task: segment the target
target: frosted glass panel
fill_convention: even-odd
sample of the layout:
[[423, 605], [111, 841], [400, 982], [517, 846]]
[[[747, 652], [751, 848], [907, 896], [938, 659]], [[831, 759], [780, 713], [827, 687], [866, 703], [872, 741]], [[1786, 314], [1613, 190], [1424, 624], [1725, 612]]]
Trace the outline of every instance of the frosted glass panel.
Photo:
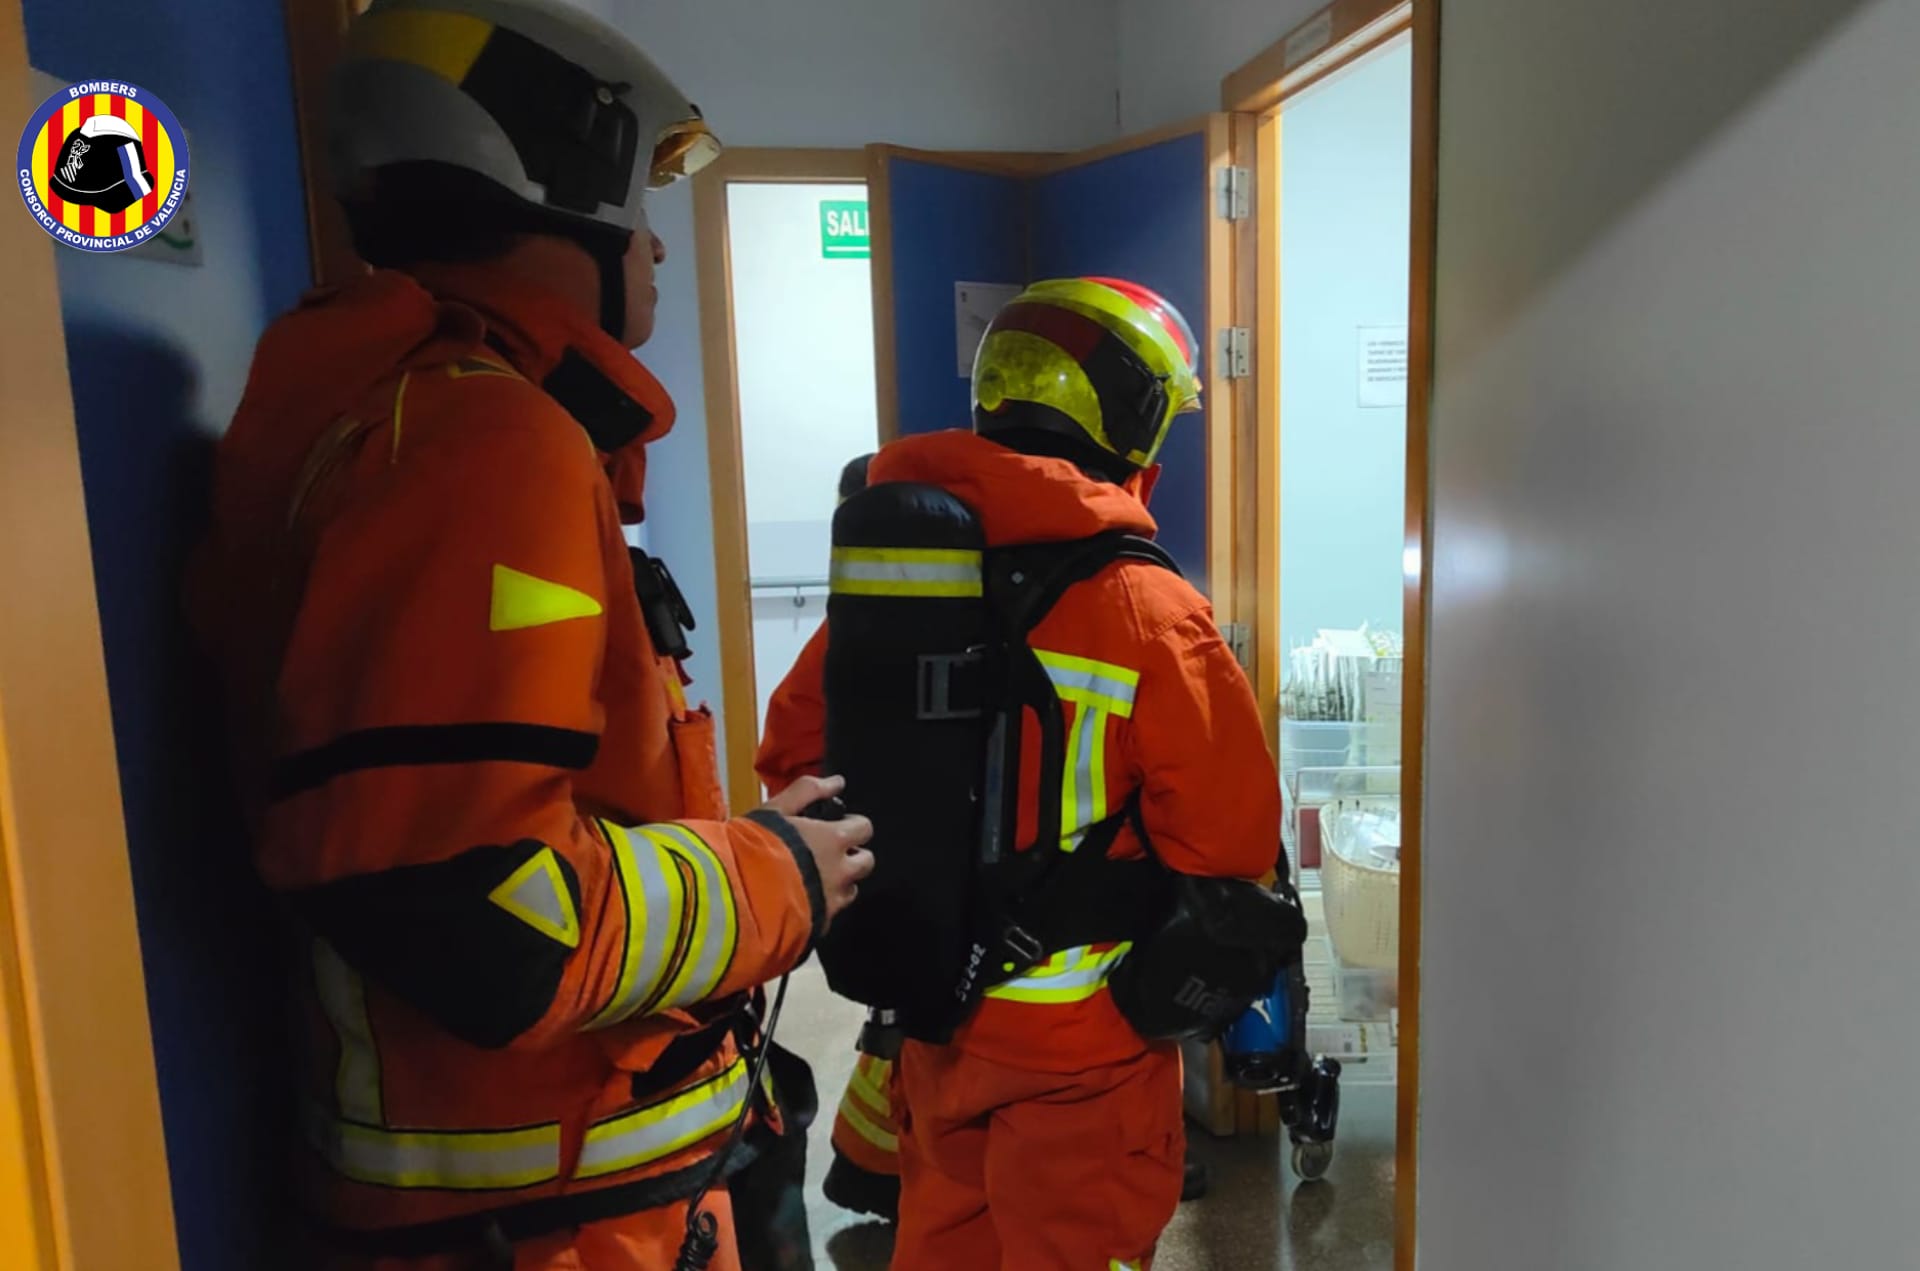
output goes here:
[[867, 194], [865, 185], [765, 183], [729, 186], [730, 253], [751, 577], [754, 581], [753, 625], [759, 720], [764, 720], [765, 702], [823, 616], [830, 530], [839, 473], [849, 459], [877, 448], [870, 268], [864, 252]]
[[1282, 113], [1281, 224], [1281, 649], [1310, 643], [1319, 628], [1401, 627], [1405, 472], [1405, 325], [1407, 320], [1411, 132], [1411, 47], [1403, 39], [1288, 102]]

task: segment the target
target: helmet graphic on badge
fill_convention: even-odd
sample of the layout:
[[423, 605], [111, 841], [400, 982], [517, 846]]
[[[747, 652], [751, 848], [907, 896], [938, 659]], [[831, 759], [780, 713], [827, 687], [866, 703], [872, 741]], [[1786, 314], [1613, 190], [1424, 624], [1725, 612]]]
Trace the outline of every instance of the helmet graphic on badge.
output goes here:
[[28, 121], [18, 147], [19, 188], [28, 209], [42, 228], [59, 242], [81, 250], [106, 253], [122, 251], [151, 239], [179, 212], [188, 182], [188, 153], [185, 135], [173, 113], [156, 97], [138, 86], [115, 81], [90, 81], [67, 86], [46, 100]]

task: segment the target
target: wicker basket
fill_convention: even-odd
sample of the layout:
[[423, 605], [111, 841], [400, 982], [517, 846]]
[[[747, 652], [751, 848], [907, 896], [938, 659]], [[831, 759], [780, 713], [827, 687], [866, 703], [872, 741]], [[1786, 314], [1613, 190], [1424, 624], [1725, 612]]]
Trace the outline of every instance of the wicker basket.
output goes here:
[[[1325, 848], [1321, 865], [1327, 930], [1336, 956], [1346, 966], [1367, 969], [1396, 969], [1399, 963], [1400, 873], [1398, 861], [1399, 813], [1396, 803], [1370, 800], [1341, 800], [1322, 809], [1321, 820]], [[1391, 863], [1383, 864], [1373, 846], [1391, 844]]]

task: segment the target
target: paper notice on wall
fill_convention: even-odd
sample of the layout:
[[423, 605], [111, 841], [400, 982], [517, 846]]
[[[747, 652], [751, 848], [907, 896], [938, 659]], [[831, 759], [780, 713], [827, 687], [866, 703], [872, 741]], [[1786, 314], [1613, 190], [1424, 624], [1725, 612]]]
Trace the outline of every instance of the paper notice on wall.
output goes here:
[[976, 352], [993, 317], [1024, 290], [1022, 284], [998, 284], [961, 281], [955, 283], [956, 342], [958, 375], [971, 379]]
[[1357, 331], [1358, 405], [1362, 408], [1381, 408], [1404, 407], [1407, 401], [1408, 353], [1407, 326], [1403, 325], [1360, 326]]

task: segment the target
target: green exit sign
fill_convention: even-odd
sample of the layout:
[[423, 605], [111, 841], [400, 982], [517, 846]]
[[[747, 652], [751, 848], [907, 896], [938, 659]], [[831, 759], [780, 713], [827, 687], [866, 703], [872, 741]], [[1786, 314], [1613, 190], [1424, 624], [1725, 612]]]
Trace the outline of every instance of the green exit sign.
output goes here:
[[822, 254], [825, 259], [866, 259], [870, 257], [868, 204], [865, 200], [849, 201], [823, 200], [820, 204], [820, 218]]

